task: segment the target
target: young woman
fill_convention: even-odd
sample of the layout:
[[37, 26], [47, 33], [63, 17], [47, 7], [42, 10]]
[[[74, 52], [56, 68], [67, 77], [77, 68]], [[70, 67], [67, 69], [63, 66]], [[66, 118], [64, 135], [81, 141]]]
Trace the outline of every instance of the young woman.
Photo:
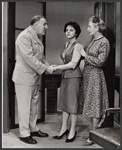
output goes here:
[[[79, 42], [78, 44], [77, 39], [81, 32], [80, 26], [76, 23], [78, 22], [73, 22], [69, 21], [71, 22], [67, 22], [64, 27], [64, 31], [68, 40], [66, 43], [64, 48], [60, 55], [64, 63], [64, 65], [61, 65], [54, 67], [54, 70], [60, 69], [63, 70], [62, 73], [62, 78], [60, 95], [59, 110], [60, 108], [63, 112], [62, 122], [62, 126], [60, 131], [59, 134], [53, 137], [55, 139], [60, 139], [65, 135], [67, 135], [67, 138], [65, 142], [73, 142], [75, 138], [77, 133], [76, 128], [77, 117], [78, 109], [78, 105], [79, 91], [81, 80], [81, 72], [79, 67], [79, 63], [81, 58], [81, 54], [83, 57], [85, 52], [84, 52], [83, 47]], [[68, 120], [70, 115], [71, 117], [71, 127], [69, 131], [68, 127]]]

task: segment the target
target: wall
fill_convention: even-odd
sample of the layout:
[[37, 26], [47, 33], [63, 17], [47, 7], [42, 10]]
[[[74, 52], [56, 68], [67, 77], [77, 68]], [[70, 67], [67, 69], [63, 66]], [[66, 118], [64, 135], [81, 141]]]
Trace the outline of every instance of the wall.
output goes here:
[[[63, 30], [65, 23], [69, 21], [74, 21], [78, 22], [81, 27], [82, 32], [81, 33], [78, 39], [79, 42], [84, 46], [89, 37], [87, 30], [88, 18], [94, 13], [93, 9], [94, 7], [94, 3], [92, 2], [47, 2], [46, 5], [46, 18], [48, 22], [48, 27], [49, 27], [46, 34], [46, 56], [48, 60], [51, 64], [58, 64], [62, 63], [62, 62], [59, 55], [62, 48], [65, 43], [66, 39]], [[61, 72], [57, 72], [55, 73], [59, 73]]]

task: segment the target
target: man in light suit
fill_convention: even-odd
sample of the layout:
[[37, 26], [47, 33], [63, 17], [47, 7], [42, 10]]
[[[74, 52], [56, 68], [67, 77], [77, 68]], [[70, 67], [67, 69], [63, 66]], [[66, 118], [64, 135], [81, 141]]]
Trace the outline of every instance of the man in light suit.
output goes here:
[[34, 16], [30, 22], [30, 26], [23, 31], [19, 34], [16, 40], [16, 61], [15, 68], [14, 68], [12, 80], [14, 81], [15, 85], [15, 89], [17, 98], [18, 110], [19, 125], [20, 131], [20, 140], [26, 143], [32, 144], [36, 144], [37, 142], [36, 140], [32, 138], [32, 136], [45, 137], [49, 136], [48, 135], [47, 133], [42, 133], [38, 128], [36, 124], [38, 115], [38, 111], [39, 91], [39, 83], [40, 75], [47, 71], [47, 72], [52, 74], [53, 70], [53, 67], [49, 64], [44, 56], [43, 51], [44, 53], [44, 48], [42, 43], [40, 39], [39, 40], [38, 35], [45, 35], [45, 33], [47, 29], [48, 28], [46, 19], [42, 16], [36, 15], [38, 16]]

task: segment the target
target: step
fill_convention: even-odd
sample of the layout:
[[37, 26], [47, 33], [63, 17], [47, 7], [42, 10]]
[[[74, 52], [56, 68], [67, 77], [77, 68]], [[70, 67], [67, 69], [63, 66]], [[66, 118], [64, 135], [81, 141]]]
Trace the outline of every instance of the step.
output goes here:
[[101, 128], [93, 130], [90, 131], [90, 138], [89, 136], [90, 140], [91, 140], [97, 144], [105, 148], [120, 148], [120, 127], [115, 127], [117, 128], [113, 127], [107, 127], [105, 128]]

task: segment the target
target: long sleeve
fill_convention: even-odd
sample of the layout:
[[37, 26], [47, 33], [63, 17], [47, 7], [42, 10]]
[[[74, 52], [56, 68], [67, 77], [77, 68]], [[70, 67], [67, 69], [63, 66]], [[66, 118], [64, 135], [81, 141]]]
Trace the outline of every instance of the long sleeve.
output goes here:
[[45, 56], [43, 54], [43, 61], [42, 59], [43, 63], [47, 66], [51, 66], [50, 65], [47, 60]]
[[109, 42], [104, 42], [103, 44], [102, 42], [99, 48], [99, 52], [97, 56], [93, 56], [88, 54], [86, 55], [85, 62], [94, 66], [98, 66], [99, 67], [103, 66], [106, 61], [107, 58], [110, 50]]

